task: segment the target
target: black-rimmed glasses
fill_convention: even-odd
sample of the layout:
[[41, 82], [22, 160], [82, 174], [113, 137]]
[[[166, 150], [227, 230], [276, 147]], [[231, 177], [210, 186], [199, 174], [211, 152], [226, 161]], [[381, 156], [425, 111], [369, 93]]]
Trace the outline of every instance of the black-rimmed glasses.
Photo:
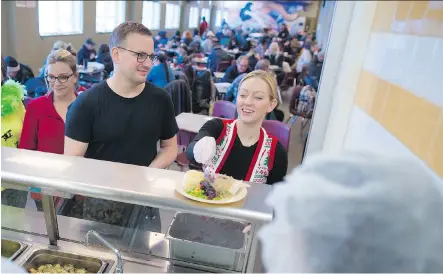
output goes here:
[[70, 77], [74, 75], [74, 72], [73, 74], [67, 75], [59, 75], [58, 77], [51, 75], [46, 75], [45, 77], [48, 82], [53, 83], [57, 80], [61, 83], [66, 83], [69, 79]]
[[156, 55], [154, 54], [149, 54], [142, 52], [137, 52], [121, 47], [117, 47], [117, 48], [125, 50], [132, 53], [136, 55], [137, 59], [137, 62], [141, 63], [145, 62], [148, 57], [151, 61], [153, 63], [157, 62], [158, 59]]

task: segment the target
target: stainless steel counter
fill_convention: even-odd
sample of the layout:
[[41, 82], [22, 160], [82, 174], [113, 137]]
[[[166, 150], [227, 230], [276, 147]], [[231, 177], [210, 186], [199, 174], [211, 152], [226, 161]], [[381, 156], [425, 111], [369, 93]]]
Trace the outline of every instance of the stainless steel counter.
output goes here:
[[69, 197], [74, 194], [116, 201], [198, 214], [206, 214], [211, 216], [241, 220], [257, 223], [268, 222], [272, 220], [272, 209], [263, 202], [272, 188], [268, 185], [254, 184], [248, 189], [248, 195], [243, 201], [225, 206], [215, 206], [191, 201], [176, 192], [175, 186], [183, 181], [184, 173], [168, 170], [156, 169], [124, 164], [60, 155], [10, 148], [2, 147], [1, 168], [1, 174], [2, 186], [17, 189], [41, 188], [41, 193], [56, 196]]
[[[57, 247], [47, 245], [48, 239], [42, 236], [26, 234], [2, 229], [2, 236], [12, 240], [23, 242], [29, 245], [30, 247], [22, 253], [14, 263], [21, 265], [28, 259], [31, 254], [37, 250], [46, 249], [70, 253], [80, 255], [100, 258], [112, 262], [111, 266], [106, 269], [105, 273], [113, 273], [115, 269], [115, 255], [108, 250], [97, 246], [87, 247], [80, 243], [65, 241], [60, 241]], [[125, 273], [196, 273], [203, 272], [196, 269], [191, 266], [187, 267], [176, 266], [172, 261], [147, 255], [122, 252], [123, 264]], [[221, 272], [216, 270], [213, 272]]]

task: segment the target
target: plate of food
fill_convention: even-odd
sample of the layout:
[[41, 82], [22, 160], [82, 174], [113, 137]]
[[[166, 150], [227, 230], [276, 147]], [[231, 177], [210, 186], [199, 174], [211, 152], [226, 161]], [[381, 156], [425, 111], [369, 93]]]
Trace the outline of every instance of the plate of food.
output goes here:
[[203, 172], [192, 170], [185, 173], [183, 182], [176, 184], [176, 191], [188, 198], [199, 202], [215, 204], [225, 204], [237, 202], [245, 198], [247, 194], [247, 188], [250, 186], [244, 182], [222, 174], [216, 174], [212, 183], [206, 178]]

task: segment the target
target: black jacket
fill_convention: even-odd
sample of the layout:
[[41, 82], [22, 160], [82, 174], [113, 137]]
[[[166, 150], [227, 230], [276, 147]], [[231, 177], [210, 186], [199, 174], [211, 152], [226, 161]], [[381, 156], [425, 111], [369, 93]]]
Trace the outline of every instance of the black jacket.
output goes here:
[[109, 75], [113, 70], [113, 62], [109, 52], [104, 53], [100, 54], [97, 57], [96, 62], [103, 64], [105, 67], [105, 69], [108, 74]]
[[[232, 83], [241, 73], [238, 72], [238, 69], [236, 64], [233, 64], [227, 69], [224, 76], [221, 81], [221, 82], [225, 82]], [[249, 67], [244, 73], [249, 73], [250, 71]]]
[[285, 40], [289, 38], [289, 32], [286, 28], [284, 31], [280, 31], [278, 35], [278, 37], [282, 39], [283, 40]]
[[188, 83], [184, 80], [173, 80], [165, 86], [165, 88], [172, 100], [174, 107], [175, 116], [176, 116], [183, 112], [188, 112], [188, 113], [192, 111], [191, 100], [191, 92]]
[[83, 45], [81, 49], [78, 51], [77, 56], [77, 64], [82, 65], [83, 65], [83, 62], [86, 58], [86, 60], [91, 61], [95, 60], [95, 58], [91, 59], [90, 57], [91, 53], [94, 53], [96, 56], [96, 52], [95, 50], [91, 50], [87, 49], [85, 45]]
[[34, 76], [32, 69], [28, 66], [20, 63], [20, 69], [17, 73], [16, 75], [13, 79], [18, 82], [19, 82], [24, 85], [25, 85], [27, 81], [35, 77]]

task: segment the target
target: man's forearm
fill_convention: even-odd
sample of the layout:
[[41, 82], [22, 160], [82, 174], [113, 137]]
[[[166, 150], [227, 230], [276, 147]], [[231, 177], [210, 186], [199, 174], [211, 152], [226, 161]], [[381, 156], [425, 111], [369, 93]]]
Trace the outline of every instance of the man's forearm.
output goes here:
[[149, 167], [163, 169], [168, 167], [173, 163], [177, 156], [178, 150], [178, 146], [166, 146], [168, 147], [163, 147], [149, 166]]

